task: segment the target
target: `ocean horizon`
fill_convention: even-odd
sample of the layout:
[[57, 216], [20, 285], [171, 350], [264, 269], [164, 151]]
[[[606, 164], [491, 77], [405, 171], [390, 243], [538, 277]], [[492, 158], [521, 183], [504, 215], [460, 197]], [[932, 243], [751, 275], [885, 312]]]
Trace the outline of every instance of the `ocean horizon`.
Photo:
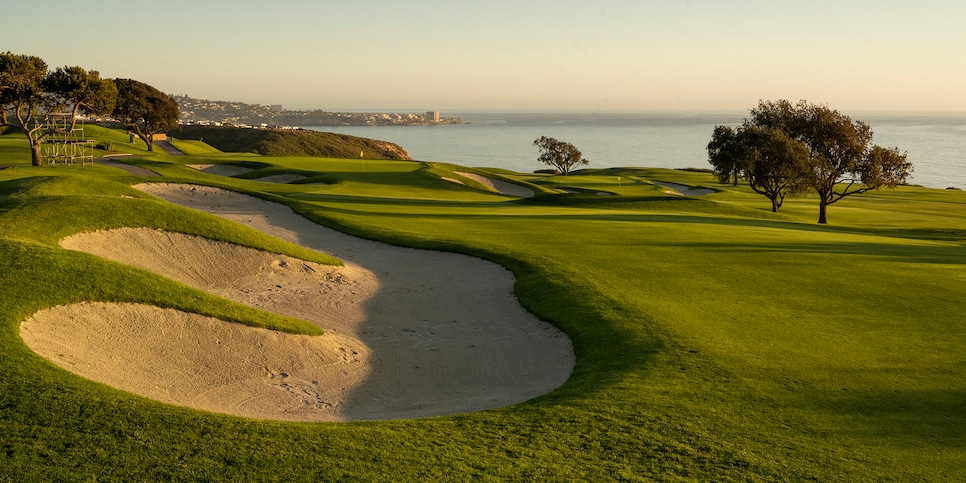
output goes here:
[[[441, 112], [443, 116], [460, 117], [470, 124], [419, 126], [301, 126], [305, 129], [346, 134], [392, 142], [401, 145], [414, 160], [446, 162], [472, 167], [500, 168], [520, 172], [529, 172], [548, 167], [537, 161], [538, 151], [531, 143], [541, 136], [550, 136], [574, 144], [590, 162], [589, 168], [629, 167], [688, 168], [709, 169], [706, 147], [716, 125], [737, 126], [747, 116], [747, 112], [705, 111], [669, 112], [548, 112]], [[896, 147], [907, 153], [914, 170], [907, 183], [936, 188], [966, 188], [966, 114], [910, 113], [868, 113], [849, 116], [868, 123], [873, 131], [873, 142], [884, 147]]]

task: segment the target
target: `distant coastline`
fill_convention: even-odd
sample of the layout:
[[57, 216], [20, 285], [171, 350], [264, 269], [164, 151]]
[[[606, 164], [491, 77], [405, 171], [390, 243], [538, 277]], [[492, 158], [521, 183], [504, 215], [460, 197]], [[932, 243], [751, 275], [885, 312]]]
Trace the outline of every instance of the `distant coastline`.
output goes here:
[[179, 122], [184, 125], [225, 126], [263, 128], [291, 128], [295, 126], [401, 126], [423, 126], [465, 124], [469, 122], [459, 117], [443, 116], [437, 111], [429, 111], [422, 113], [392, 113], [336, 112], [321, 110], [286, 110], [280, 105], [266, 105], [229, 101], [217, 101], [193, 98], [183, 95], [173, 97], [179, 103]]
[[[334, 112], [319, 110], [286, 110], [282, 107], [236, 102], [200, 100], [184, 96], [173, 96], [179, 103], [182, 124], [219, 125], [272, 129], [298, 129], [339, 133], [391, 142], [401, 146], [415, 159], [451, 162], [468, 166], [486, 166], [521, 171], [534, 169], [535, 152], [531, 144], [536, 137], [548, 135], [576, 144], [595, 167], [638, 166], [676, 168], [707, 167], [707, 144], [715, 125], [738, 125], [748, 113], [743, 111], [668, 111], [634, 112], [626, 111], [544, 112], [463, 112], [444, 117], [435, 112], [402, 114], [394, 113]], [[918, 112], [901, 113], [867, 112], [852, 115], [854, 119], [865, 121], [872, 127], [876, 144], [897, 147], [908, 152], [915, 169], [909, 183], [939, 188], [966, 189], [966, 167], [963, 163], [966, 150], [966, 113], [940, 113]], [[408, 129], [407, 126], [439, 126], [433, 129]]]

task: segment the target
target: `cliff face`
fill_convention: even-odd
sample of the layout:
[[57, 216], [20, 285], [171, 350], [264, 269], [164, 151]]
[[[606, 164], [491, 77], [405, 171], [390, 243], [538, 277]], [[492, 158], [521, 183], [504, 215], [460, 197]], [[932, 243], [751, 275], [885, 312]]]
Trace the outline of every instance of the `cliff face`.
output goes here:
[[359, 158], [362, 153], [366, 159], [381, 159], [412, 160], [407, 151], [397, 144], [376, 140], [341, 134], [303, 130], [276, 130], [205, 126], [183, 126], [167, 134], [172, 137], [188, 140], [200, 140], [222, 151], [229, 152], [247, 152], [271, 156], [314, 156], [344, 158]]
[[412, 159], [406, 150], [397, 144], [384, 141], [370, 140], [375, 147], [383, 152], [387, 155], [386, 159], [412, 160]]

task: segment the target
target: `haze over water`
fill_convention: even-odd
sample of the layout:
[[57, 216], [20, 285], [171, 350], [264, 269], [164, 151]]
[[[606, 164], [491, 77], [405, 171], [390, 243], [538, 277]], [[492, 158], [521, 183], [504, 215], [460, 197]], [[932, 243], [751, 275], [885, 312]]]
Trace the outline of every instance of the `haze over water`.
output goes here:
[[[493, 167], [525, 172], [549, 167], [537, 162], [538, 150], [531, 143], [543, 134], [576, 145], [590, 162], [589, 168], [625, 167], [708, 168], [706, 146], [716, 125], [739, 125], [747, 114], [739, 113], [449, 113], [445, 116], [458, 116], [473, 124], [429, 126], [307, 127], [315, 130], [341, 133], [393, 142], [403, 146], [415, 160], [447, 162], [474, 167]], [[915, 169], [908, 182], [935, 188], [966, 187], [966, 115], [913, 114], [909, 115], [870, 114], [851, 116], [869, 124], [874, 132], [873, 143], [887, 147], [897, 146], [906, 152]]]

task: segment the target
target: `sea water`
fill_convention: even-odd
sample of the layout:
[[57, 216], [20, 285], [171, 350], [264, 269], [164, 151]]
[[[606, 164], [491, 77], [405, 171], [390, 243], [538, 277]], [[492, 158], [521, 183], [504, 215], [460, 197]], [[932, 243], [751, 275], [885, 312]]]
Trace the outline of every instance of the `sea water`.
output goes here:
[[[543, 135], [574, 144], [590, 162], [589, 167], [603, 168], [614, 167], [709, 168], [706, 148], [716, 125], [738, 126], [745, 117], [745, 113], [697, 113], [443, 113], [471, 122], [467, 124], [416, 126], [306, 127], [315, 130], [341, 133], [393, 142], [403, 146], [415, 160], [446, 162], [473, 167], [491, 167], [526, 172], [548, 167], [537, 162], [538, 151], [532, 142]], [[851, 116], [869, 124], [874, 132], [873, 143], [887, 147], [896, 147], [908, 153], [908, 160], [915, 166], [908, 183], [937, 188], [955, 187], [966, 190], [966, 115], [901, 115], [869, 114]]]

